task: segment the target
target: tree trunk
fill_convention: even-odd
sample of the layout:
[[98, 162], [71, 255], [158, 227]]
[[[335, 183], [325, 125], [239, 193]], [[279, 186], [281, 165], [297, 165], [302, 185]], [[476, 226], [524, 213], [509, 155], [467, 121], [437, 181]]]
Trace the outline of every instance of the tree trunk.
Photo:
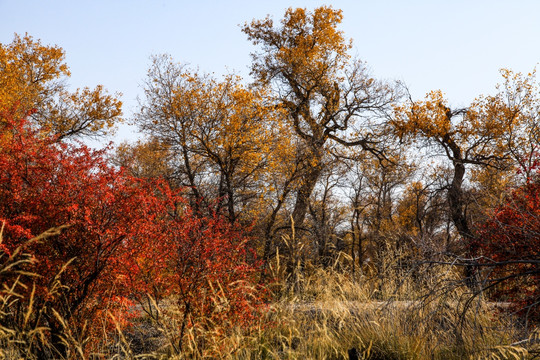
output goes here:
[[465, 208], [465, 201], [462, 186], [465, 173], [465, 168], [464, 164], [460, 162], [456, 162], [454, 165], [454, 175], [448, 191], [448, 199], [451, 218], [458, 232], [463, 238], [468, 239], [472, 238], [472, 234], [466, 217]]
[[322, 166], [320, 163], [320, 159], [318, 159], [317, 164], [308, 170], [307, 175], [303, 178], [303, 182], [297, 192], [296, 200], [295, 205], [292, 216], [294, 221], [295, 226], [300, 227], [303, 225], [309, 204], [309, 199], [317, 182], [322, 171]]
[[[465, 173], [465, 165], [461, 162], [454, 161], [454, 175], [448, 193], [448, 201], [450, 209], [450, 213], [452, 221], [462, 239], [463, 239], [466, 245], [469, 240], [473, 239], [473, 235], [470, 228], [466, 215], [465, 207], [466, 207], [462, 186]], [[475, 266], [472, 264], [465, 266], [465, 280], [467, 285], [472, 291], [476, 291], [477, 285]]]

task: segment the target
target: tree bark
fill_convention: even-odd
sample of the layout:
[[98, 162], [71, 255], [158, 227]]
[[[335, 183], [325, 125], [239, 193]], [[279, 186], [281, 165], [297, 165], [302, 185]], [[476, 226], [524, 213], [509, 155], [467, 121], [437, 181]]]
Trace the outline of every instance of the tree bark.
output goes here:
[[448, 200], [451, 218], [459, 234], [464, 238], [469, 239], [473, 237], [466, 217], [465, 206], [465, 201], [462, 186], [465, 173], [465, 165], [461, 162], [455, 162], [454, 167], [454, 175], [448, 191]]
[[309, 199], [317, 182], [322, 171], [322, 166], [318, 158], [317, 164], [309, 169], [305, 177], [304, 177], [302, 185], [298, 188], [295, 205], [292, 216], [294, 221], [295, 226], [300, 227], [303, 225], [309, 204]]

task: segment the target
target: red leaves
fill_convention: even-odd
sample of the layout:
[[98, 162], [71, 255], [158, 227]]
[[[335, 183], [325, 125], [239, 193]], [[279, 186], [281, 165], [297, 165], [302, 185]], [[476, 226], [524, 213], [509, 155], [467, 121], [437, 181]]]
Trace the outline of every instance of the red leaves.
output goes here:
[[493, 264], [493, 270], [490, 275], [490, 281], [495, 290], [493, 296], [505, 298], [516, 303], [522, 314], [526, 315], [528, 319], [540, 320], [540, 311], [539, 306], [540, 294], [540, 184], [538, 180], [529, 182], [512, 192], [506, 203], [498, 209], [490, 220], [481, 227], [476, 241], [472, 244], [477, 253], [486, 257], [483, 265]]
[[[177, 196], [169, 194], [168, 201], [154, 204], [153, 211], [159, 209], [157, 213], [166, 214], [156, 218], [139, 234], [143, 238], [159, 236], [151, 245], [141, 242], [132, 253], [131, 261], [123, 264], [128, 274], [138, 274], [142, 276], [130, 276], [131, 288], [137, 289], [140, 295], [151, 293], [157, 300], [173, 293], [181, 308], [188, 312], [194, 321], [203, 317], [207, 320], [218, 321], [220, 316], [226, 316], [229, 321], [243, 322], [248, 321], [253, 314], [253, 310], [260, 304], [260, 295], [253, 284], [259, 267], [254, 255], [247, 250], [245, 238], [240, 230], [232, 227], [226, 219], [218, 216], [208, 217], [195, 216], [190, 208]], [[217, 316], [216, 309], [224, 300], [227, 304], [226, 311], [222, 309]]]
[[[93, 320], [106, 309], [116, 308], [126, 310], [130, 301], [149, 293], [158, 298], [174, 294], [183, 307], [188, 304], [190, 318], [194, 320], [200, 315], [218, 322], [217, 313], [243, 321], [253, 315], [252, 309], [259, 299], [251, 285], [258, 267], [254, 262], [254, 256], [246, 252], [246, 242], [241, 232], [217, 216], [205, 217], [195, 216], [182, 197], [159, 180], [143, 180], [132, 177], [108, 164], [102, 151], [94, 151], [82, 146], [59, 144], [34, 132], [24, 121], [15, 121], [5, 114], [1, 117], [0, 142], [0, 221], [6, 222], [0, 252], [9, 252], [50, 228], [65, 225], [71, 225], [60, 234], [32, 244], [26, 250], [38, 260], [30, 270], [40, 275], [36, 303], [47, 304], [67, 320], [80, 324]], [[47, 287], [62, 270], [60, 281], [65, 287], [61, 297], [51, 298], [47, 293]], [[227, 311], [216, 312], [216, 307], [225, 298], [227, 303]]]
[[[7, 247], [12, 249], [25, 243], [28, 239], [41, 233], [52, 227], [63, 225], [73, 225], [60, 235], [32, 245], [30, 250], [38, 260], [35, 271], [45, 279], [43, 286], [70, 260], [72, 265], [62, 274], [62, 283], [69, 287], [68, 299], [75, 305], [68, 313], [77, 310], [86, 299], [93, 296], [88, 293], [91, 286], [97, 292], [106, 291], [96, 286], [101, 273], [106, 271], [108, 258], [115, 256], [114, 250], [126, 235], [127, 230], [133, 221], [130, 214], [122, 210], [134, 206], [137, 197], [133, 189], [128, 189], [128, 184], [122, 173], [108, 166], [100, 152], [95, 152], [87, 148], [57, 144], [48, 138], [41, 138], [28, 127], [24, 121], [16, 122], [6, 117], [8, 131], [1, 132], [0, 165], [0, 218], [6, 222], [4, 238]], [[121, 195], [127, 191], [132, 192], [129, 197]]]

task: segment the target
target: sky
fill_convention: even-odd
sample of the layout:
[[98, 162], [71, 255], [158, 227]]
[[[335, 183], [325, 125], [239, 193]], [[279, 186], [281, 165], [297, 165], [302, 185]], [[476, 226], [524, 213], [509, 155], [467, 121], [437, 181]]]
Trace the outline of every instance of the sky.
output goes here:
[[[7, 44], [13, 40], [14, 33], [30, 35], [46, 44], [55, 44], [65, 49], [67, 62], [72, 74], [69, 83], [72, 88], [102, 84], [112, 93], [121, 92], [124, 105], [124, 118], [129, 119], [137, 110], [137, 97], [143, 95], [142, 86], [153, 55], [168, 53], [177, 61], [216, 75], [237, 73], [249, 81], [250, 53], [257, 50], [240, 30], [244, 23], [270, 15], [277, 23], [289, 7], [315, 8], [324, 4], [342, 10], [344, 18], [341, 28], [347, 37], [353, 39], [353, 54], [366, 62], [376, 78], [403, 81], [408, 87], [414, 99], [422, 98], [429, 90], [442, 89], [453, 107], [465, 107], [479, 94], [490, 94], [501, 79], [498, 69], [506, 68], [525, 73], [531, 72], [540, 61], [540, 1], [534, 0], [446, 0], [343, 0], [339, 1], [299, 0], [225, 0], [221, 1], [199, 0], [183, 1], [144, 0], [0, 0], [0, 43]], [[113, 141], [134, 140], [140, 137], [133, 127], [122, 126]]]

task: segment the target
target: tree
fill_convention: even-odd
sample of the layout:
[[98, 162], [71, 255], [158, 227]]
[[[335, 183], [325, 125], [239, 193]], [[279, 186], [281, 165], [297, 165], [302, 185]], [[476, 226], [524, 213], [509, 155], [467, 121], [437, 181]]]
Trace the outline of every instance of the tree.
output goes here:
[[397, 200], [405, 185], [415, 174], [414, 164], [409, 164], [403, 152], [398, 149], [388, 149], [385, 155], [391, 160], [382, 164], [378, 159], [371, 154], [361, 152], [354, 155], [348, 162], [349, 168], [346, 190], [350, 202], [349, 235], [353, 265], [353, 273], [356, 272], [356, 259], [361, 270], [364, 265], [369, 265], [381, 279], [385, 270], [384, 260], [390, 254], [394, 258], [409, 250], [403, 236], [403, 230], [400, 226], [400, 217]]
[[470, 222], [467, 217], [467, 200], [465, 194], [464, 184], [467, 166], [490, 167], [504, 166], [505, 155], [504, 135], [512, 125], [507, 119], [491, 117], [485, 112], [481, 102], [474, 103], [469, 109], [450, 110], [441, 91], [434, 91], [426, 95], [426, 101], [411, 102], [407, 105], [397, 107], [396, 117], [393, 123], [396, 134], [403, 139], [419, 139], [436, 154], [449, 160], [452, 171], [452, 178], [447, 187], [447, 199], [450, 216], [460, 236], [470, 240], [473, 236]]
[[[473, 180], [480, 189], [489, 190], [494, 194], [481, 193], [484, 199], [491, 196], [499, 200], [503, 189], [514, 181], [510, 176], [518, 168], [518, 173], [527, 178], [537, 155], [540, 136], [538, 121], [540, 102], [534, 71], [526, 75], [502, 69], [502, 83], [497, 85], [497, 93], [492, 96], [480, 96], [467, 108], [451, 110], [441, 91], [433, 91], [426, 95], [426, 100], [414, 102], [396, 108], [396, 117], [393, 123], [395, 133], [402, 138], [419, 139], [437, 155], [449, 160], [453, 175], [448, 187], [447, 196], [451, 218], [461, 237], [472, 238], [471, 225], [466, 213], [467, 202], [463, 184], [466, 179]], [[473, 171], [467, 179], [466, 173], [467, 167]]]
[[138, 269], [127, 273], [131, 281], [130, 288], [134, 289], [132, 296], [140, 300], [146, 310], [156, 321], [160, 321], [159, 316], [152, 312], [152, 302], [143, 302], [149, 294], [157, 303], [168, 296], [175, 301], [177, 307], [173, 309], [169, 306], [167, 310], [178, 311], [181, 315], [178, 319], [174, 350], [180, 354], [190, 352], [184, 347], [189, 329], [192, 337], [191, 341], [204, 342], [197, 334], [205, 335], [206, 331], [227, 331], [236, 326], [249, 327], [259, 314], [258, 310], [263, 304], [266, 296], [265, 289], [256, 284], [261, 266], [254, 252], [248, 245], [249, 239], [240, 228], [231, 225], [227, 218], [217, 215], [204, 217], [196, 213], [189, 207], [181, 206], [179, 211], [177, 202], [187, 204], [181, 199], [170, 201], [173, 197], [169, 197], [169, 203], [159, 212], [162, 216], [154, 218], [151, 225], [145, 228], [139, 235], [143, 237], [150, 236], [152, 241], [140, 249], [133, 248], [128, 267]]
[[60, 139], [87, 136], [103, 136], [113, 129], [114, 125], [121, 120], [121, 102], [117, 96], [108, 95], [103, 86], [99, 85], [93, 89], [85, 88], [70, 92], [65, 82], [70, 75], [68, 67], [64, 62], [65, 54], [61, 47], [42, 45], [39, 40], [34, 40], [29, 34], [22, 37], [15, 35], [13, 42], [9, 44], [0, 44], [0, 109], [16, 109], [17, 113], [12, 114], [16, 118], [23, 118], [31, 112], [31, 120], [39, 127], [41, 132], [46, 135], [55, 135]]
[[449, 220], [447, 215], [447, 204], [445, 200], [444, 195], [434, 184], [435, 180], [427, 178], [423, 181], [414, 181], [406, 185], [403, 193], [399, 199], [396, 208], [397, 213], [396, 220], [400, 230], [404, 235], [413, 239], [416, 247], [427, 258], [432, 258], [438, 254], [444, 254], [449, 247], [448, 241], [450, 238], [448, 231]]
[[311, 200], [308, 207], [309, 221], [309, 227], [311, 231], [311, 236], [314, 249], [312, 251], [316, 256], [313, 262], [326, 266], [330, 266], [336, 258], [340, 250], [343, 250], [343, 240], [339, 235], [339, 230], [345, 222], [345, 216], [346, 208], [340, 198], [339, 189], [342, 184], [346, 169], [343, 163], [335, 158], [334, 164], [325, 166], [325, 171], [321, 174], [319, 183], [314, 189]]
[[172, 166], [174, 162], [172, 158], [174, 155], [168, 146], [154, 138], [147, 141], [139, 140], [134, 143], [123, 142], [117, 147], [111, 161], [116, 165], [122, 167], [132, 175], [137, 178], [156, 179], [161, 177], [170, 184], [174, 183], [177, 176], [175, 170]]
[[239, 77], [229, 75], [219, 81], [208, 76], [192, 73], [166, 56], [154, 58], [145, 89], [146, 99], [136, 120], [141, 130], [168, 147], [175, 157], [179, 185], [190, 187], [194, 205], [201, 201], [208, 206], [213, 203], [218, 210], [226, 215], [232, 224], [240, 218], [249, 219], [253, 217], [246, 213], [250, 207], [254, 209], [266, 170], [273, 167], [272, 149], [276, 148], [276, 135], [280, 129], [275, 123], [276, 110], [266, 102], [264, 89], [256, 89], [243, 86]]
[[304, 166], [301, 185], [295, 190], [296, 196], [292, 217], [296, 226], [302, 227], [309, 205], [309, 199], [324, 169], [324, 161], [329, 140], [345, 146], [358, 146], [383, 158], [382, 150], [377, 147], [376, 134], [371, 127], [398, 97], [394, 87], [370, 77], [364, 64], [359, 61], [350, 61], [349, 51], [352, 45], [337, 28], [342, 19], [342, 12], [328, 7], [320, 7], [311, 12], [300, 8], [287, 10], [280, 26], [274, 26], [272, 19], [255, 20], [244, 26], [243, 30], [254, 44], [262, 46], [261, 52], [253, 54], [252, 74], [261, 86], [271, 85], [274, 91], [273, 99], [286, 113], [286, 123], [303, 142], [300, 155]]
[[[538, 160], [540, 139], [540, 90], [536, 78], [536, 69], [527, 74], [517, 73], [507, 69], [500, 69], [503, 80], [497, 87], [498, 92], [493, 96], [481, 98], [480, 105], [485, 116], [490, 119], [497, 119], [507, 125], [504, 131], [504, 144], [513, 166], [519, 169], [517, 174], [523, 184], [534, 175], [535, 167], [534, 162]], [[516, 175], [512, 168], [509, 172]]]
[[[47, 325], [52, 343], [61, 356], [66, 351], [60, 335], [64, 327], [60, 318], [81, 331], [76, 335], [83, 336], [86, 328], [81, 325], [83, 321], [93, 322], [100, 311], [113, 304], [115, 297], [126, 295], [117, 272], [111, 265], [110, 260], [121, 255], [123, 246], [145, 221], [146, 215], [138, 203], [146, 203], [147, 195], [134, 181], [108, 166], [102, 152], [94, 152], [87, 148], [56, 143], [56, 138], [45, 137], [31, 128], [25, 120], [15, 119], [9, 112], [2, 112], [1, 117], [3, 127], [0, 134], [0, 221], [4, 222], [4, 244], [8, 253], [21, 246], [35, 258], [35, 265], [27, 270], [39, 275], [39, 281], [29, 278], [27, 282], [34, 283], [35, 291], [31, 306], [44, 311], [36, 311], [30, 320], [37, 326]], [[27, 240], [59, 225], [68, 227], [61, 233], [44, 241], [27, 244]], [[66, 288], [56, 296], [48, 296], [48, 286], [57, 280]], [[18, 290], [28, 298], [32, 287]], [[25, 301], [19, 301], [16, 306], [25, 306]]]

